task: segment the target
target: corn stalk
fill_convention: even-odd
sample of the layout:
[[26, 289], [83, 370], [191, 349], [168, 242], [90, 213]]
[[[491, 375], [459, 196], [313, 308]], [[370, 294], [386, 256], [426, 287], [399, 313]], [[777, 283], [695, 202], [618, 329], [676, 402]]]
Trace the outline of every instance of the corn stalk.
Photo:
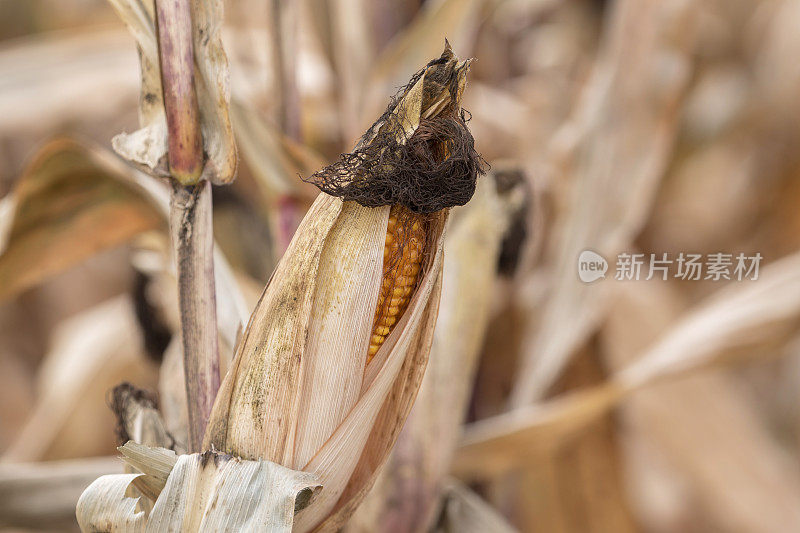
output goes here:
[[198, 182], [203, 166], [203, 156], [198, 104], [194, 84], [194, 55], [192, 39], [192, 18], [190, 0], [156, 0], [158, 46], [168, 137], [168, 157], [169, 171], [173, 179], [171, 200], [170, 226], [177, 267], [185, 379], [189, 411], [190, 451], [200, 451], [205, 428], [220, 382], [214, 277], [211, 185], [206, 179]]

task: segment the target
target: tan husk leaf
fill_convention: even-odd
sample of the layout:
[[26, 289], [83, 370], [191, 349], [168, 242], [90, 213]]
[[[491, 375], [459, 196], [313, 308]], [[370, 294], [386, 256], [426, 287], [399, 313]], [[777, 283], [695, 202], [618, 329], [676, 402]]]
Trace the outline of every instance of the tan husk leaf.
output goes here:
[[430, 303], [426, 309], [422, 321], [422, 327], [414, 341], [415, 347], [411, 349], [415, 356], [406, 360], [378, 416], [364, 451], [357, 464], [349, 483], [329, 517], [318, 527], [316, 531], [339, 531], [368, 494], [378, 478], [381, 466], [385, 463], [402, 429], [402, 422], [406, 419], [410, 412], [423, 378], [429, 353], [432, 345], [435, 326], [435, 318], [438, 314], [442, 280], [440, 276], [434, 287]]
[[297, 391], [301, 385], [300, 365], [317, 281], [315, 276], [322, 253], [324, 238], [334, 225], [343, 207], [342, 201], [321, 194], [308, 212], [284, 256], [279, 263], [253, 313], [238, 348], [233, 364], [220, 388], [206, 433], [205, 449], [212, 446], [243, 457], [264, 459], [280, 462], [287, 458], [291, 461]]
[[[221, 0], [192, 0], [192, 26], [195, 72], [195, 90], [197, 94], [205, 162], [201, 177], [215, 184], [230, 183], [235, 177], [237, 161], [236, 150], [228, 108], [230, 97], [228, 62], [222, 44], [220, 34], [223, 4]], [[118, 134], [111, 142], [116, 152], [129, 161], [159, 176], [168, 177], [167, 152], [167, 129], [155, 28], [154, 0], [109, 0], [136, 39], [140, 60], [142, 80], [139, 113], [141, 128], [135, 132]]]
[[[426, 367], [438, 309], [441, 286], [441, 274], [435, 278], [431, 277], [418, 291], [416, 301], [428, 303], [407, 309], [405, 318], [409, 318], [409, 323], [398, 325], [393, 334], [403, 328], [402, 333], [376, 380], [364, 394], [337, 431], [305, 469], [319, 474], [330, 489], [326, 494], [321, 494], [317, 503], [298, 515], [298, 530], [303, 531], [309, 529], [322, 517], [329, 517], [315, 530], [324, 531], [338, 531], [370, 488], [387, 457], [413, 404]], [[441, 271], [441, 262], [430, 268]], [[437, 255], [441, 258], [441, 243]], [[353, 453], [354, 449], [364, 453]]]

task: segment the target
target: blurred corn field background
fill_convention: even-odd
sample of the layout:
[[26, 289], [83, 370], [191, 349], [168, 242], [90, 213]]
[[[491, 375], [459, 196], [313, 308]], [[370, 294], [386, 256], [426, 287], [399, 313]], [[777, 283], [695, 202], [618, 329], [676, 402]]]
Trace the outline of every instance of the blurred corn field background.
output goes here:
[[[441, 303], [428, 367], [413, 409], [382, 472], [344, 529], [350, 531], [697, 532], [800, 532], [800, 104], [800, 0], [226, 0], [222, 37], [230, 64], [231, 118], [240, 157], [236, 182], [213, 190], [214, 242], [229, 267], [217, 279], [220, 344], [223, 376], [237, 340], [236, 328], [246, 320], [318, 190], [301, 180], [348, 152], [401, 85], [441, 51], [446, 37], [460, 58], [474, 58], [463, 101], [477, 150], [491, 166], [469, 205], [454, 208], [446, 233]], [[150, 392], [176, 442], [186, 444], [185, 410], [176, 279], [171, 269], [165, 198], [110, 150], [112, 136], [137, 129], [141, 79], [135, 44], [107, 0], [0, 0], [0, 263], [0, 527], [10, 530], [76, 531], [75, 505], [81, 492], [99, 475], [122, 472], [111, 389], [123, 381]], [[762, 255], [758, 280], [614, 279], [614, 262], [619, 253], [677, 256], [681, 253]], [[588, 284], [578, 278], [577, 257], [588, 248], [612, 262], [604, 280]]]

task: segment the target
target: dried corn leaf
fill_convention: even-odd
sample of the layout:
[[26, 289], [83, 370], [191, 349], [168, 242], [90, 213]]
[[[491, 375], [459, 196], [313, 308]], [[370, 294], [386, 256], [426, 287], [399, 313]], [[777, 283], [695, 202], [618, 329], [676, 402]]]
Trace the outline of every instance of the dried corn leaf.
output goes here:
[[678, 477], [690, 491], [693, 501], [720, 531], [740, 530], [754, 532], [794, 531], [800, 529], [800, 474], [784, 446], [774, 437], [748, 393], [747, 386], [724, 372], [714, 372], [694, 375], [637, 392], [624, 406], [624, 421], [650, 443], [668, 463], [672, 474]]
[[115, 246], [142, 232], [163, 227], [164, 222], [157, 207], [149, 200], [146, 189], [119, 171], [120, 161], [112, 161], [87, 147], [65, 139], [50, 144], [40, 152], [20, 179], [14, 191], [0, 202], [0, 298], [7, 297], [27, 288], [54, 274], [71, 266], [104, 249]]
[[[214, 452], [176, 456], [171, 451], [128, 443], [121, 448], [128, 463], [140, 470], [142, 474], [124, 474], [102, 477], [93, 482], [82, 494], [77, 507], [78, 521], [84, 531], [184, 531], [188, 532], [211, 531], [249, 531], [290, 532], [296, 509], [309, 503], [320, 486], [313, 475], [293, 471], [266, 461], [247, 461]], [[139, 476], [164, 482], [150, 511], [139, 510], [140, 498], [127, 496], [132, 484]], [[161, 483], [153, 482], [148, 486], [156, 486]]]
[[694, 369], [723, 361], [734, 352], [742, 352], [752, 357], [760, 353], [758, 348], [785, 342], [800, 320], [800, 255], [796, 254], [779, 261], [764, 269], [758, 280], [729, 286], [689, 313], [638, 359], [618, 371], [603, 385], [557, 398], [551, 401], [515, 410], [474, 424], [466, 430], [454, 467], [460, 477], [484, 476], [511, 468], [534, 450], [545, 451], [581, 429], [633, 392], [667, 379], [674, 378]]
[[758, 349], [766, 345], [781, 345], [791, 336], [800, 312], [800, 255], [794, 254], [770, 265], [762, 271], [757, 281], [733, 283], [718, 292], [677, 324], [640, 358], [620, 370], [615, 376], [615, 381], [627, 389], [632, 390], [661, 379], [720, 361], [721, 357], [742, 352], [747, 355], [758, 355]]
[[242, 156], [255, 176], [259, 185], [267, 198], [274, 201], [279, 197], [289, 195], [311, 200], [315, 199], [318, 191], [310, 185], [298, 179], [298, 174], [307, 175], [324, 165], [324, 160], [309, 147], [294, 143], [259, 117], [256, 110], [240, 102], [234, 101], [231, 107], [231, 112], [236, 128], [236, 136]]
[[[765, 532], [800, 529], [800, 475], [773, 431], [765, 422], [746, 385], [731, 372], [723, 370], [700, 373], [636, 392], [620, 411], [626, 429], [656, 451], [669, 465], [671, 474], [677, 477], [690, 492], [685, 505], [698, 505], [718, 529], [727, 531], [741, 528], [754, 532]], [[661, 283], [620, 283], [616, 303], [603, 330], [603, 337], [614, 367], [623, 367], [668, 327], [677, 310], [674, 294]], [[659, 312], [652, 310], [651, 301], [661, 301]]]
[[[202, 1], [192, 0], [192, 32], [195, 72], [194, 82], [197, 95], [204, 152], [206, 159], [201, 178], [216, 184], [230, 183], [235, 177], [237, 161], [236, 150], [228, 108], [230, 96], [228, 61], [223, 48], [220, 34], [223, 4], [221, 0]], [[160, 176], [169, 177], [169, 171], [166, 158], [168, 146], [166, 112], [164, 106], [155, 27], [154, 0], [109, 0], [136, 39], [140, 60], [142, 82], [140, 100], [140, 117], [141, 129], [133, 133], [122, 133], [112, 140], [113, 148], [127, 160]]]
[[[165, 184], [152, 179], [127, 165], [112, 153], [100, 147], [65, 138], [51, 142], [40, 151], [14, 191], [0, 201], [0, 298], [8, 297], [84, 260], [103, 249], [117, 245], [149, 230], [167, 231], [167, 218], [169, 210], [169, 193]], [[231, 269], [222, 253], [215, 246], [214, 257], [217, 312], [220, 332], [226, 344], [234, 347], [238, 330], [249, 316], [249, 309]], [[162, 267], [174, 269], [174, 265], [164, 260]]]
[[[690, 73], [690, 53], [694, 44], [697, 10], [687, 1], [630, 0], [614, 3], [609, 33], [574, 119], [565, 127], [554, 148], [553, 167], [566, 178], [574, 181], [568, 209], [558, 229], [563, 237], [555, 239], [552, 292], [540, 321], [536, 322], [526, 341], [527, 348], [511, 400], [515, 407], [523, 406], [542, 396], [601, 314], [606, 296], [605, 286], [584, 284], [574, 275], [576, 259], [582, 250], [591, 249], [610, 259], [631, 242], [643, 224], [668, 160], [680, 117], [678, 110]], [[629, 41], [636, 42], [636, 54], [630, 54]]]

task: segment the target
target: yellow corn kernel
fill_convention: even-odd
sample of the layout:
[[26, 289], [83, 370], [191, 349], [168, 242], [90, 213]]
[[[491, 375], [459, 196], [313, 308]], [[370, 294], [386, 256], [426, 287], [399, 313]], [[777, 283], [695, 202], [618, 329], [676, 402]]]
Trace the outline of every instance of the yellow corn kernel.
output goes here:
[[427, 237], [424, 219], [401, 206], [393, 206], [390, 211], [384, 251], [383, 281], [381, 286], [373, 324], [373, 329], [368, 352], [369, 363], [407, 308], [418, 279]]

